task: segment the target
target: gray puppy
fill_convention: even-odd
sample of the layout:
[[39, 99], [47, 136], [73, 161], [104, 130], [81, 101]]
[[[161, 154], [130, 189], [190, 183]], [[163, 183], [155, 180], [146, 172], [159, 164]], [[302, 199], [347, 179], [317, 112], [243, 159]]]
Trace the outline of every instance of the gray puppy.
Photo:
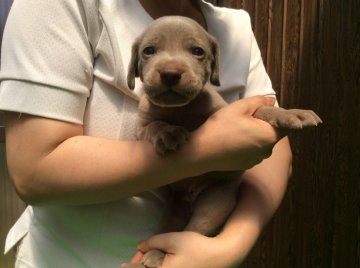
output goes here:
[[[144, 94], [140, 100], [139, 109], [138, 139], [149, 140], [154, 146], [156, 151], [162, 155], [172, 152], [187, 141], [189, 133], [197, 128], [203, 123], [216, 111], [227, 104], [222, 97], [212, 88], [211, 84], [219, 87], [219, 48], [215, 38], [210, 35], [198, 24], [189, 18], [172, 16], [156, 19], [141, 36], [134, 42], [127, 80], [129, 88], [133, 89], [135, 85], [135, 77], [139, 77], [143, 83]], [[188, 178], [179, 182], [169, 185], [171, 193], [168, 198], [163, 219], [159, 232], [180, 231], [184, 230], [197, 232], [204, 235], [214, 235], [218, 229], [222, 226], [235, 206], [241, 171], [231, 172], [212, 172], [196, 177]], [[273, 107], [260, 107], [253, 116], [268, 122], [276, 127], [288, 129], [299, 129], [310, 126], [315, 126], [322, 121], [314, 112], [302, 110], [289, 110]], [[123, 267], [157, 267], [161, 265], [165, 254], [158, 250], [152, 250], [145, 254], [141, 264], [123, 264]]]

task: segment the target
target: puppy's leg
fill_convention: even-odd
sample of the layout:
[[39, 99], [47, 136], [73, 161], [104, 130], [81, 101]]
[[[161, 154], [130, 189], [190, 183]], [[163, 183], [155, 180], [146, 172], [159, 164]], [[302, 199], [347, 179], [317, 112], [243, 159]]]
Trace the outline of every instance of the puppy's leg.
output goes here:
[[[188, 224], [185, 229], [185, 231], [190, 231], [197, 232], [204, 235], [208, 235], [214, 233], [218, 228], [222, 226], [229, 215], [235, 206], [236, 202], [236, 197], [237, 185], [235, 185], [235, 180], [229, 179], [230, 180], [225, 180], [211, 186], [198, 196], [195, 202], [193, 213]], [[146, 268], [153, 268], [160, 267], [165, 257], [165, 253], [159, 250], [155, 249], [147, 252], [144, 256], [141, 262]], [[142, 266], [125, 266], [128, 268], [136, 268]], [[173, 218], [170, 222], [174, 220]]]
[[288, 110], [281, 108], [274, 107], [268, 106], [262, 106], [254, 113], [254, 117], [266, 121], [276, 127], [284, 129], [301, 129], [305, 127], [317, 126], [319, 124], [323, 122], [316, 113], [311, 110], [292, 109]]
[[143, 267], [150, 268], [156, 268], [161, 266], [165, 257], [165, 253], [157, 249], [154, 249], [147, 252], [146, 252], [141, 261], [141, 264], [145, 266]]
[[165, 122], [161, 121], [154, 121], [139, 129], [138, 134], [138, 138], [142, 140], [147, 140], [151, 142], [154, 146], [155, 150], [161, 155], [163, 155], [171, 151], [175, 151], [178, 147], [186, 142], [188, 138], [189, 132], [183, 127], [169, 124]]
[[[169, 232], [182, 231], [186, 225], [188, 221], [190, 215], [189, 202], [183, 201], [181, 197], [183, 195], [176, 192], [171, 192], [171, 195], [167, 201], [165, 205], [164, 214], [158, 230], [156, 233], [164, 233]], [[165, 257], [165, 253], [160, 250], [154, 249], [145, 253], [140, 263], [141, 264], [122, 264], [125, 265], [120, 268], [139, 268], [143, 267], [150, 268], [160, 267]]]
[[157, 233], [176, 232], [183, 231], [190, 218], [190, 204], [181, 197], [183, 197], [183, 193], [181, 190], [180, 193], [177, 191], [172, 191], [172, 196], [168, 198], [165, 205], [163, 217], [159, 225]]
[[233, 210], [236, 204], [236, 195], [239, 183], [239, 179], [231, 179], [227, 180], [224, 180], [211, 186], [198, 196], [195, 202], [193, 213], [189, 222], [185, 229], [187, 231], [193, 231], [205, 235], [214, 235], [214, 232], [223, 225], [230, 214]]

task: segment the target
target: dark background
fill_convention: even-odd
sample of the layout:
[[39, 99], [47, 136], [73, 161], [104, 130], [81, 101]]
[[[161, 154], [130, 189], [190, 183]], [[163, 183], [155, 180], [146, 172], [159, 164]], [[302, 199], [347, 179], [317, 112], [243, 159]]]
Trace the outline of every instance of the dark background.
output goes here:
[[[245, 9], [250, 13], [254, 31], [261, 49], [264, 62], [279, 98], [281, 106], [316, 110], [325, 123], [317, 128], [290, 135], [294, 158], [294, 169], [284, 201], [245, 262], [241, 267], [250, 268], [360, 268], [360, 106], [360, 44], [360, 0], [219, 0], [211, 2], [217, 5]], [[7, 177], [4, 156], [4, 142], [0, 135], [1, 158], [0, 163], [0, 247], [3, 247], [6, 232], [24, 208], [24, 204], [16, 197]], [[0, 30], [3, 26], [12, 0], [0, 0]], [[11, 257], [0, 256], [0, 268], [11, 267]]]

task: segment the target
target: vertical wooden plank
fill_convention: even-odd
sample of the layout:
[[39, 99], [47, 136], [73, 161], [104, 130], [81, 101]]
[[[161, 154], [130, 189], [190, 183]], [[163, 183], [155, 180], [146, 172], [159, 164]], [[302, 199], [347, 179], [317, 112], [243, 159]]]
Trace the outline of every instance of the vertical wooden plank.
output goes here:
[[[273, 83], [275, 89], [280, 90], [280, 102], [282, 106], [286, 106], [290, 95], [298, 89], [297, 79], [298, 75], [300, 36], [301, 14], [301, 1], [286, 0], [284, 1], [270, 1], [268, 6], [269, 22], [268, 28], [267, 57], [266, 66]], [[298, 243], [294, 242], [298, 237], [299, 222], [296, 216], [299, 212], [297, 206], [300, 204], [297, 199], [298, 195], [296, 181], [291, 180], [284, 200], [279, 210], [267, 228], [247, 261], [245, 261], [245, 267], [262, 267], [266, 268], [289, 267], [311, 267], [309, 266], [302, 266], [299, 261], [306, 249], [302, 247], [302, 243]], [[256, 16], [255, 33], [259, 33], [256, 28], [258, 24], [259, 15]]]
[[294, 94], [297, 90], [297, 77], [299, 53], [299, 42], [300, 20], [301, 4], [301, 0], [284, 0], [284, 10], [283, 31], [282, 38], [283, 36], [282, 53], [282, 75], [281, 88], [285, 89], [282, 95], [280, 100], [282, 104], [286, 107], [289, 99], [294, 100], [295, 96]]
[[[295, 107], [293, 102], [296, 95], [294, 94], [297, 89], [297, 83], [296, 85], [298, 68], [300, 32], [299, 32], [301, 20], [300, 14], [301, 8], [301, 1], [293, 0], [284, 0], [283, 11], [282, 29], [281, 62], [281, 76], [280, 86], [281, 90], [280, 99], [280, 104], [284, 107]], [[284, 220], [287, 224], [281, 226], [288, 235], [287, 240], [283, 241], [288, 247], [287, 255], [281, 256], [286, 260], [286, 265], [281, 265], [277, 267], [301, 267], [302, 252], [298, 250], [300, 242], [297, 239], [298, 230], [299, 228], [297, 224], [297, 214], [299, 214], [303, 211], [298, 211], [298, 206], [296, 180], [294, 175], [290, 180], [285, 198], [282, 205], [282, 208], [286, 207], [292, 209], [284, 210], [280, 216], [288, 218]], [[294, 152], [294, 162], [293, 160], [294, 174], [298, 170], [296, 164], [296, 152]], [[293, 145], [293, 141], [291, 138], [291, 144]], [[288, 242], [292, 240], [293, 244]], [[298, 260], [298, 263], [293, 260]]]
[[273, 87], [276, 91], [279, 97], [281, 94], [281, 79], [282, 47], [283, 29], [284, 1], [269, 0], [269, 16], [268, 35], [268, 39], [266, 64], [266, 68], [271, 79]]
[[225, 7], [229, 7], [237, 9], [243, 8], [243, 4], [244, 0], [218, 0], [218, 5], [221, 6]]
[[255, 30], [255, 21], [257, 20], [256, 13], [256, 1], [252, 0], [243, 0], [242, 8], [248, 12], [251, 18], [253, 30]]
[[267, 56], [268, 38], [269, 16], [269, 0], [256, 0], [255, 3], [255, 17], [256, 19], [254, 23], [254, 32], [260, 49], [264, 64], [265, 64], [266, 67], [267, 61]]
[[324, 110], [324, 117], [328, 124], [324, 129], [330, 141], [336, 143], [331, 146], [334, 164], [329, 167], [334, 185], [333, 209], [334, 219], [332, 226], [333, 232], [331, 254], [333, 267], [360, 267], [359, 243], [360, 227], [360, 185], [359, 181], [360, 175], [359, 161], [360, 157], [360, 122], [359, 118], [360, 110], [360, 80], [359, 76], [360, 62], [360, 51], [359, 47], [360, 33], [359, 23], [360, 5], [359, 1], [353, 0], [345, 2], [338, 0], [333, 1], [323, 0], [323, 25], [321, 49], [321, 60], [323, 64], [321, 69], [323, 86], [319, 99], [328, 99], [319, 109]]
[[208, 2], [213, 4], [214, 5], [218, 5], [218, 0], [205, 0]]
[[[333, 214], [332, 209], [334, 205], [333, 197], [334, 193], [334, 181], [328, 181], [327, 186], [323, 187], [324, 179], [320, 165], [321, 161], [321, 151], [317, 149], [317, 144], [321, 142], [320, 138], [321, 128], [307, 131], [301, 135], [293, 136], [293, 147], [296, 152], [295, 158], [299, 166], [294, 175], [297, 192], [296, 198], [299, 205], [300, 214], [303, 221], [302, 226], [298, 228], [296, 237], [300, 242], [297, 248], [297, 253], [301, 256], [301, 266], [312, 267], [330, 267], [330, 258], [325, 258], [322, 256], [330, 256], [329, 244], [331, 246], [331, 223], [333, 220]], [[321, 89], [322, 78], [320, 72], [322, 67], [321, 56], [321, 37], [322, 33], [321, 10], [318, 1], [302, 1], [301, 12], [299, 59], [299, 67], [298, 86], [294, 105], [304, 108], [311, 108], [320, 113], [318, 106], [319, 100], [317, 96]], [[306, 175], [301, 171], [306, 169]], [[308, 144], [308, 149], [303, 145]], [[308, 196], [312, 197], [310, 200]]]
[[[1, 125], [0, 126], [0, 143], [4, 143], [5, 141], [5, 127]], [[1, 111], [0, 114], [1, 117], [3, 115]]]
[[358, 1], [343, 2], [338, 0], [332, 1], [303, 1], [301, 12], [302, 23], [301, 24], [298, 91], [295, 92], [294, 105], [301, 107], [315, 109], [322, 117], [325, 123], [322, 127], [292, 137], [294, 153], [294, 161], [303, 170], [297, 169], [294, 173], [297, 207], [299, 211], [296, 221], [302, 220], [302, 224], [296, 229], [297, 255], [300, 263], [299, 267], [359, 267], [360, 263], [358, 254], [359, 246], [359, 186], [360, 170], [358, 166], [360, 141], [359, 136], [359, 121], [352, 118], [353, 114], [360, 114], [359, 99], [359, 74], [353, 68], [359, 68], [358, 43], [359, 38], [358, 15], [360, 13]]
[[[296, 267], [331, 267], [330, 259], [331, 253], [330, 247], [332, 236], [332, 228], [334, 200], [334, 180], [330, 181], [324, 179], [333, 176], [326, 170], [326, 164], [322, 162], [322, 151], [318, 145], [324, 142], [324, 137], [321, 133], [323, 129], [319, 128], [305, 131], [300, 134], [291, 135], [291, 140], [294, 153], [294, 173], [290, 190], [295, 201], [295, 209], [296, 213], [292, 216], [296, 222], [294, 238], [296, 242], [294, 249], [294, 253], [298, 260], [292, 264]], [[300, 19], [297, 76], [292, 78], [296, 82], [296, 87], [284, 88], [289, 107], [311, 108], [321, 114], [319, 107], [320, 100], [319, 95], [323, 91], [321, 69], [323, 68], [321, 57], [322, 53], [321, 44], [322, 29], [321, 14], [321, 7], [318, 1], [306, 1], [302, 0], [300, 8]], [[327, 148], [331, 149], [334, 143], [334, 139], [331, 144], [327, 144]]]

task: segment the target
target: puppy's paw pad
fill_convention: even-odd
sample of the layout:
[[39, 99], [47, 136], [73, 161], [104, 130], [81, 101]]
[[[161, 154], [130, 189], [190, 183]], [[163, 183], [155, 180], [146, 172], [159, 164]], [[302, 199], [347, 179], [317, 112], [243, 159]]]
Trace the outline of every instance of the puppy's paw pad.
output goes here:
[[163, 155], [171, 151], [176, 151], [178, 147], [186, 142], [188, 138], [189, 133], [185, 128], [178, 126], [169, 125], [160, 130], [154, 138], [153, 142], [155, 149], [159, 154]]
[[153, 268], [160, 267], [165, 257], [165, 253], [159, 250], [149, 250], [143, 257], [142, 262], [145, 267], [149, 268]]

